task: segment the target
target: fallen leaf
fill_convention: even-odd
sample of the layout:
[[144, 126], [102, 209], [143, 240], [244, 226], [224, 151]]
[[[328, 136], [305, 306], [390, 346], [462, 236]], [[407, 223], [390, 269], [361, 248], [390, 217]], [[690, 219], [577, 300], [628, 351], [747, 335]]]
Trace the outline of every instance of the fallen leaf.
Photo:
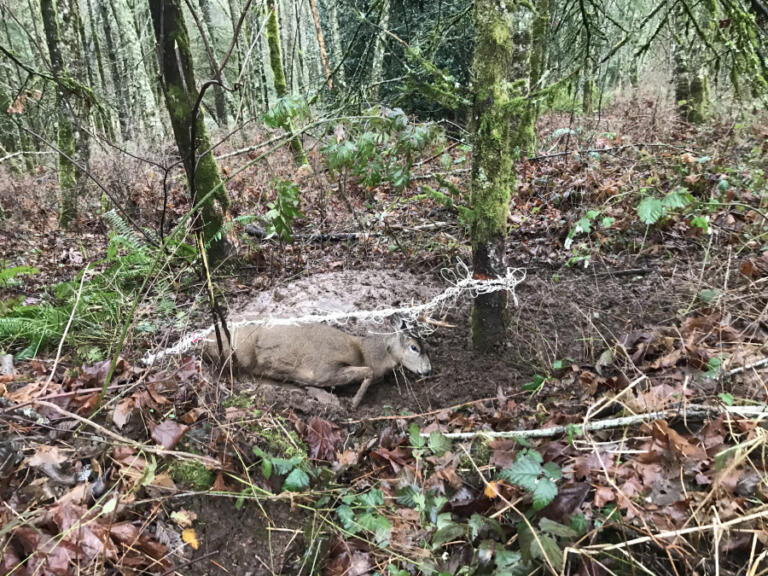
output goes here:
[[193, 528], [189, 528], [182, 531], [182, 540], [189, 545], [196, 551], [199, 547], [199, 542], [197, 537], [196, 532]]
[[484, 495], [490, 499], [494, 499], [499, 496], [498, 486], [495, 481], [491, 481], [486, 484], [484, 490]]
[[341, 445], [343, 438], [341, 429], [327, 420], [315, 416], [309, 419], [305, 434], [306, 440], [309, 447], [309, 454], [312, 459], [328, 461], [332, 461], [336, 454], [337, 447]]
[[192, 526], [194, 522], [197, 518], [197, 514], [195, 512], [183, 509], [176, 511], [172, 512], [170, 516], [173, 521], [181, 528], [188, 528]]
[[184, 424], [180, 424], [174, 420], [167, 419], [160, 424], [155, 426], [152, 430], [151, 437], [166, 450], [173, 449], [190, 428]]

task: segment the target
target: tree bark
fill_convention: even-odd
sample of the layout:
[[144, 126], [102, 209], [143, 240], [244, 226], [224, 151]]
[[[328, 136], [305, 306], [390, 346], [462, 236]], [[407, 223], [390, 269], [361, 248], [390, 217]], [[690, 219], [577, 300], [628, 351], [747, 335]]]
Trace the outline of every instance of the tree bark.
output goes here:
[[112, 25], [110, 19], [107, 4], [104, 0], [96, 0], [98, 6], [102, 21], [108, 56], [108, 60], [112, 79], [113, 90], [116, 98], [118, 115], [118, 121], [120, 129], [121, 138], [125, 141], [132, 139], [133, 133], [133, 127], [129, 122], [130, 109], [128, 92], [127, 79], [121, 73], [120, 67], [121, 61], [118, 54], [113, 35]]
[[144, 131], [152, 137], [158, 136], [161, 131], [158, 116], [158, 104], [155, 100], [142, 54], [140, 42], [133, 24], [128, 22], [128, 17], [125, 13], [125, 0], [99, 0], [110, 4], [115, 21], [117, 33], [121, 43], [122, 50], [125, 55], [124, 59], [126, 71], [130, 70], [129, 90], [132, 107], [137, 111], [142, 122]]
[[[473, 110], [474, 133], [471, 184], [471, 198], [474, 214], [471, 230], [474, 273], [475, 278], [492, 278], [506, 274], [505, 242], [511, 192], [515, 185], [514, 160], [520, 153], [519, 142], [514, 141], [513, 133], [518, 131], [511, 119], [516, 115], [525, 117], [527, 83], [529, 76], [530, 43], [515, 45], [530, 27], [529, 18], [521, 6], [508, 2], [502, 10], [494, 0], [476, 0], [474, 10], [474, 23], [476, 38], [473, 60], [475, 87]], [[507, 324], [507, 293], [502, 291], [478, 296], [474, 301], [471, 316], [471, 344], [479, 351], [489, 351], [504, 343]], [[520, 57], [526, 61], [521, 65]]]
[[390, 4], [389, 0], [382, 0], [381, 9], [379, 19], [379, 27], [381, 28], [376, 37], [371, 69], [371, 89], [369, 93], [370, 99], [376, 104], [379, 100], [380, 87], [383, 77], [384, 59], [387, 43], [387, 37], [384, 31], [388, 29], [390, 14]]
[[[333, 54], [334, 66], [338, 66], [343, 57], [343, 53], [341, 41], [341, 36], [339, 30], [339, 26], [337, 4], [337, 0], [330, 0], [331, 4], [330, 9], [331, 35], [333, 43]], [[342, 87], [346, 87], [346, 82], [344, 65], [341, 65], [336, 73], [337, 80]]]
[[[215, 48], [217, 34], [216, 36], [209, 0], [199, 0], [208, 36], [208, 41], [205, 42], [208, 54], [212, 78], [222, 84], [222, 78], [218, 71], [219, 66]], [[226, 127], [228, 123], [226, 95], [222, 87], [217, 85], [213, 87], [215, 107], [218, 125]]]
[[[270, 66], [273, 74], [275, 91], [278, 99], [286, 97], [288, 92], [283, 65], [280, 46], [280, 38], [278, 18], [274, 3], [270, 3], [269, 7], [270, 11], [267, 23], [267, 37], [269, 49], [270, 61]], [[294, 133], [292, 122], [289, 119], [284, 128], [291, 134], [290, 145], [296, 163], [308, 165], [308, 160], [302, 146], [301, 141]]]
[[196, 86], [188, 35], [179, 0], [150, 0], [150, 8], [158, 50], [163, 90], [175, 138], [185, 169], [190, 187], [191, 206], [201, 205], [193, 224], [201, 229], [204, 243], [210, 245], [210, 256], [215, 262], [226, 255], [229, 243], [222, 237], [217, 239], [228, 210], [229, 200], [211, 149], [211, 144], [204, 124], [202, 108], [194, 118], [194, 110], [199, 94]]
[[73, 160], [75, 155], [74, 117], [72, 104], [68, 101], [70, 94], [66, 87], [68, 79], [66, 73], [60, 47], [59, 25], [55, 0], [41, 0], [40, 5], [43, 24], [53, 74], [56, 80], [58, 120], [57, 135], [57, 145], [59, 150], [58, 163], [58, 177], [60, 193], [59, 222], [62, 227], [66, 229], [77, 217], [77, 174]]
[[332, 80], [328, 57], [319, 14], [316, 2], [316, 0], [309, 0], [312, 13], [316, 36], [323, 68], [326, 78], [327, 85], [329, 90], [332, 90]]

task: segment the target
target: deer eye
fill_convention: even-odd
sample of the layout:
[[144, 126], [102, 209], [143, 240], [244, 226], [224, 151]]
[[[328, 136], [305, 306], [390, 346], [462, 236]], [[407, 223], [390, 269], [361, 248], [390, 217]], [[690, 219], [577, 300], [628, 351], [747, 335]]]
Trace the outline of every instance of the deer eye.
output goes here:
[[416, 345], [412, 344], [411, 346], [410, 344], [410, 349], [412, 352], [419, 353], [419, 349]]

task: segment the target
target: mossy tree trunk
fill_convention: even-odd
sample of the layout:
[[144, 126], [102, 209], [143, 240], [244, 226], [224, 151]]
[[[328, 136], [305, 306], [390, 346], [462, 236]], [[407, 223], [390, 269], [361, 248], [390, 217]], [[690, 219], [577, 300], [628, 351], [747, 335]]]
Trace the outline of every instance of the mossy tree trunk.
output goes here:
[[124, 60], [124, 69], [129, 75], [129, 79], [120, 79], [129, 84], [129, 98], [134, 111], [142, 121], [142, 135], [148, 135], [153, 139], [161, 134], [162, 130], [158, 115], [160, 103], [155, 101], [155, 96], [149, 79], [151, 72], [149, 65], [150, 58], [143, 58], [140, 39], [132, 22], [133, 17], [125, 0], [98, 0], [108, 3], [111, 8]]
[[[475, 43], [473, 67], [475, 89], [473, 109], [474, 134], [471, 182], [471, 202], [475, 213], [471, 229], [474, 273], [475, 278], [492, 278], [506, 274], [505, 243], [510, 196], [515, 184], [514, 164], [521, 152], [521, 135], [525, 126], [530, 60], [530, 13], [519, 4], [507, 2], [505, 7], [492, 0], [476, 0], [474, 10]], [[478, 296], [474, 301], [471, 316], [471, 335], [473, 347], [481, 351], [488, 351], [502, 344], [505, 338], [507, 323], [507, 293], [502, 291]]]
[[376, 37], [371, 68], [370, 85], [369, 97], [373, 103], [378, 103], [379, 99], [380, 87], [383, 80], [384, 66], [384, 61], [387, 44], [387, 37], [385, 33], [389, 26], [390, 14], [390, 4], [389, 0], [382, 0], [380, 9], [378, 25], [380, 29]]
[[674, 55], [674, 72], [673, 78], [675, 99], [678, 113], [683, 120], [695, 124], [701, 123], [705, 120], [708, 95], [708, 86], [706, 78], [700, 73], [692, 73], [682, 47], [677, 46]]
[[129, 123], [130, 109], [127, 81], [120, 81], [125, 78], [121, 71], [121, 62], [113, 34], [114, 34], [106, 0], [96, 0], [104, 31], [104, 38], [106, 42], [108, 60], [114, 93], [116, 97], [117, 109], [121, 138], [129, 141], [133, 135], [133, 126]]
[[71, 95], [66, 88], [68, 81], [60, 47], [59, 24], [57, 13], [57, 6], [55, 0], [40, 0], [40, 5], [43, 24], [53, 74], [57, 82], [56, 90], [57, 98], [57, 145], [59, 150], [58, 163], [58, 179], [60, 192], [59, 223], [63, 228], [67, 228], [77, 217], [77, 201], [78, 197], [76, 168], [72, 161], [75, 157], [74, 108], [68, 100]]
[[189, 38], [181, 10], [180, 0], [150, 0], [150, 9], [157, 43], [163, 90], [175, 138], [185, 169], [190, 187], [191, 205], [201, 204], [194, 223], [201, 230], [204, 242], [210, 246], [210, 256], [214, 261], [219, 260], [226, 254], [228, 244], [223, 237], [216, 239], [226, 218], [229, 202], [227, 194], [211, 149], [211, 143], [205, 128], [202, 108], [198, 112], [197, 117], [193, 117], [194, 108], [199, 96], [194, 77], [192, 56], [189, 45]]
[[[91, 36], [90, 40], [92, 44], [93, 54], [93, 58], [95, 59], [99, 78], [99, 84], [102, 94], [109, 94], [104, 66], [100, 40], [95, 20], [96, 15], [93, 6], [93, 0], [87, 0], [87, 6], [89, 26], [89, 31]], [[110, 140], [115, 141], [115, 136], [112, 117], [107, 107], [102, 107], [97, 113], [100, 115], [104, 129]], [[96, 87], [92, 83], [92, 88]]]
[[[199, 0], [208, 37], [207, 39], [203, 38], [210, 65], [212, 77], [221, 84], [222, 78], [218, 70], [219, 66], [215, 48], [217, 35], [215, 29], [209, 0]], [[226, 95], [224, 89], [218, 85], [213, 87], [216, 115], [218, 124], [223, 127], [227, 127], [228, 121]]]
[[[89, 67], [86, 61], [83, 42], [85, 37], [80, 10], [80, 0], [58, 0], [59, 4], [58, 12], [61, 16], [61, 41], [64, 48], [65, 67], [68, 71], [70, 77], [78, 83], [77, 92], [69, 102], [74, 108], [75, 120], [73, 124], [74, 129], [76, 160], [78, 164], [87, 170], [90, 163], [90, 119], [93, 93], [86, 94], [82, 87], [91, 85], [90, 78], [88, 74]], [[84, 170], [76, 169], [78, 194], [82, 194], [87, 184], [87, 174]]]
[[[330, 12], [329, 17], [331, 29], [331, 36], [333, 43], [333, 47], [332, 51], [334, 68], [338, 66], [342, 59], [344, 51], [342, 45], [339, 27], [339, 22], [337, 4], [336, 0], [330, 0]], [[346, 82], [344, 65], [341, 65], [336, 72], [336, 76], [338, 83], [341, 87], [346, 87]]]
[[[14, 137], [15, 133], [15, 127], [9, 116], [8, 110], [13, 103], [11, 98], [7, 91], [0, 85], [0, 156], [8, 156], [14, 154], [19, 150], [20, 146]], [[22, 173], [21, 164], [16, 158], [10, 158], [6, 160], [12, 171], [18, 173]]]
[[[270, 1], [269, 8], [270, 11], [267, 22], [267, 38], [269, 50], [270, 61], [270, 65], [273, 75], [273, 79], [275, 91], [277, 98], [282, 98], [287, 96], [288, 92], [285, 74], [283, 66], [280, 44], [280, 32], [277, 11], [274, 3]], [[300, 139], [294, 132], [292, 123], [289, 119], [284, 127], [291, 135], [290, 146], [297, 164], [309, 164]]]

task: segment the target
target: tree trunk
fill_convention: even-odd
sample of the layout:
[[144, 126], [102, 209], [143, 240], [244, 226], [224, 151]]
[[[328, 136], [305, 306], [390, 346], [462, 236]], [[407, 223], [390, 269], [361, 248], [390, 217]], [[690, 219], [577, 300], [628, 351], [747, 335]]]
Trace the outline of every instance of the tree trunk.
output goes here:
[[125, 69], [131, 71], [130, 76], [124, 80], [129, 82], [130, 88], [129, 92], [132, 107], [138, 111], [145, 132], [153, 138], [160, 134], [161, 128], [158, 119], [158, 105], [155, 101], [142, 53], [139, 40], [134, 25], [128, 21], [129, 15], [125, 13], [127, 7], [124, 0], [99, 0], [103, 2], [108, 2], [112, 10], [121, 47], [124, 54]]
[[60, 193], [59, 224], [66, 229], [77, 217], [77, 201], [78, 197], [76, 168], [72, 161], [75, 157], [75, 145], [73, 107], [67, 100], [70, 94], [65, 88], [66, 72], [60, 49], [59, 27], [55, 0], [41, 0], [40, 5], [43, 24], [53, 74], [57, 82], [56, 90], [58, 115], [57, 144], [59, 150], [58, 163], [58, 178]]
[[[95, 21], [95, 12], [93, 8], [93, 0], [88, 0], [87, 5], [89, 28], [93, 50], [93, 58], [95, 59], [99, 78], [99, 84], [101, 91], [103, 97], [109, 95], [100, 42]], [[115, 137], [112, 119], [112, 116], [106, 107], [102, 107], [98, 112], [101, 116], [105, 131], [110, 140], [114, 141]]]
[[387, 42], [387, 37], [384, 31], [388, 29], [390, 14], [390, 4], [389, 0], [382, 0], [379, 21], [380, 30], [376, 38], [371, 69], [371, 89], [369, 93], [369, 98], [375, 103], [379, 103], [379, 98], [380, 86], [383, 79], [384, 59]]
[[[163, 89], [175, 138], [185, 169], [190, 187], [191, 206], [201, 205], [193, 224], [201, 229], [204, 243], [210, 244], [210, 255], [213, 260], [220, 260], [226, 253], [228, 244], [224, 238], [215, 239], [221, 228], [227, 213], [229, 202], [225, 187], [211, 149], [211, 144], [205, 127], [202, 108], [194, 118], [194, 110], [199, 94], [196, 86], [188, 35], [181, 9], [180, 0], [150, 0], [150, 8], [158, 50]], [[198, 151], [203, 152], [203, 156], [198, 157]]]
[[[544, 87], [540, 85], [546, 68], [547, 46], [549, 31], [550, 7], [550, 0], [536, 0], [535, 7], [536, 12], [531, 27], [530, 76], [530, 89], [536, 91], [540, 90]], [[536, 138], [535, 131], [535, 125], [540, 109], [540, 99], [529, 102], [527, 113], [530, 130], [530, 138], [526, 145], [525, 152], [528, 157], [535, 155]]]
[[[88, 73], [89, 67], [85, 60], [84, 45], [80, 40], [84, 40], [84, 31], [81, 18], [79, 0], [58, 0], [62, 25], [60, 31], [62, 44], [65, 48], [66, 66], [70, 76], [82, 85], [90, 85], [90, 79]], [[90, 133], [89, 126], [91, 102], [88, 96], [82, 93], [69, 100], [74, 107], [75, 122], [73, 123], [77, 164], [87, 170], [90, 163]], [[82, 194], [86, 187], [87, 181], [87, 173], [82, 170], [76, 169], [78, 194]]]
[[[199, 0], [208, 36], [208, 40], [206, 43], [211, 71], [212, 78], [221, 83], [222, 79], [218, 71], [219, 66], [215, 48], [217, 34], [216, 36], [209, 0]], [[216, 115], [219, 126], [226, 127], [228, 123], [226, 96], [222, 86], [213, 86]]]
[[[8, 156], [18, 151], [20, 146], [14, 138], [15, 128], [7, 112], [13, 103], [11, 98], [7, 91], [0, 85], [0, 156]], [[22, 173], [21, 164], [16, 158], [8, 158], [7, 162], [13, 172]]]
[[[530, 43], [515, 44], [525, 37], [530, 24], [529, 14], [520, 6], [508, 2], [502, 10], [494, 0], [476, 0], [474, 9], [475, 45], [473, 60], [475, 87], [473, 110], [474, 133], [471, 184], [471, 199], [474, 215], [471, 231], [472, 239], [474, 278], [492, 278], [506, 274], [505, 241], [511, 191], [515, 185], [514, 162], [519, 153], [513, 132], [519, 131], [512, 121], [514, 115], [524, 116], [526, 91], [529, 72]], [[504, 342], [507, 323], [507, 292], [502, 291], [478, 296], [474, 301], [471, 317], [471, 335], [473, 347], [481, 351], [490, 351]], [[526, 61], [521, 66], [520, 57]]]
[[121, 138], [125, 141], [132, 139], [133, 133], [133, 127], [129, 122], [130, 109], [128, 92], [127, 79], [121, 73], [120, 66], [121, 60], [119, 57], [113, 36], [113, 32], [109, 14], [107, 4], [104, 0], [96, 0], [100, 12], [107, 49], [113, 88], [117, 103], [118, 121], [120, 128]]
[[[343, 57], [343, 53], [341, 41], [341, 36], [339, 30], [339, 26], [337, 4], [336, 0], [331, 0], [330, 11], [331, 35], [333, 43], [333, 63], [334, 67], [339, 66]], [[340, 86], [345, 87], [346, 85], [345, 71], [343, 63], [336, 72], [336, 76]]]
[[321, 25], [320, 18], [317, 6], [317, 0], [309, 0], [312, 13], [316, 36], [323, 68], [326, 78], [327, 85], [329, 90], [332, 90], [332, 81], [331, 74], [325, 42]]
[[[267, 23], [267, 37], [269, 49], [270, 61], [270, 66], [273, 74], [275, 91], [278, 98], [283, 98], [288, 95], [288, 91], [283, 66], [280, 45], [280, 39], [278, 18], [274, 3], [270, 3], [269, 7], [270, 11]], [[292, 123], [289, 119], [284, 127], [292, 136], [290, 140], [290, 146], [297, 164], [309, 164], [300, 140], [298, 136], [293, 135], [294, 132]]]

